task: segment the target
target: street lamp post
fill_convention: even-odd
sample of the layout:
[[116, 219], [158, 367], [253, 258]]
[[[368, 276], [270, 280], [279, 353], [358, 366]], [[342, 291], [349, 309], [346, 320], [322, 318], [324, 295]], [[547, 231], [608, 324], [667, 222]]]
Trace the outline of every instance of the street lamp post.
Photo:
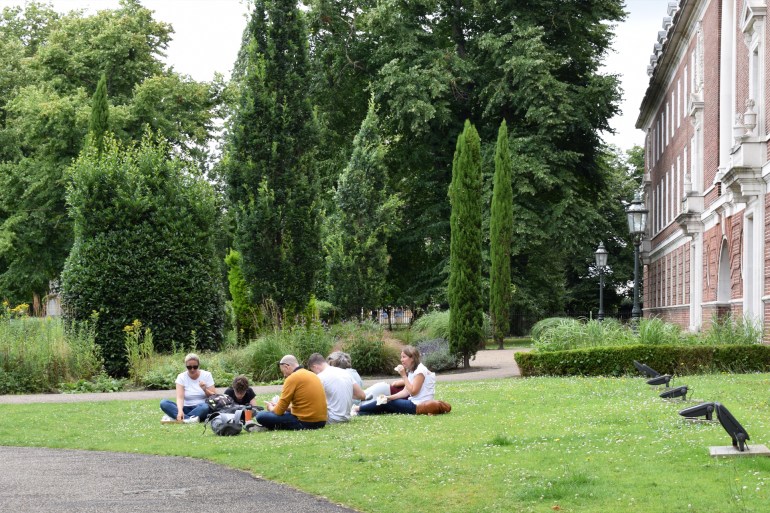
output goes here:
[[607, 264], [608, 252], [601, 241], [595, 253], [595, 258], [600, 277], [599, 296], [599, 309], [597, 317], [598, 322], [602, 322], [604, 318], [603, 291], [604, 285], [604, 269]]
[[626, 209], [629, 231], [633, 238], [634, 246], [634, 289], [633, 306], [631, 315], [632, 321], [637, 322], [641, 317], [641, 309], [639, 303], [639, 257], [641, 241], [646, 229], [647, 217], [648, 211], [645, 207], [639, 192], [637, 192], [633, 201], [628, 205]]

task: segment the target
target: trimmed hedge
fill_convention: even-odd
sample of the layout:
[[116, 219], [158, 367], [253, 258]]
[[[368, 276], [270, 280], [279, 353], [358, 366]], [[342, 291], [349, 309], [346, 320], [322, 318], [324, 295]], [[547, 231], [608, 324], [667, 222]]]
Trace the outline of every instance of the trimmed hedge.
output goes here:
[[684, 346], [650, 345], [635, 345], [633, 346], [588, 348], [562, 351], [544, 352], [519, 352], [514, 355], [522, 376], [617, 376], [629, 374], [635, 375], [639, 372], [633, 367], [633, 359], [643, 363], [663, 374], [694, 374], [708, 372], [770, 372], [770, 346], [762, 345]]

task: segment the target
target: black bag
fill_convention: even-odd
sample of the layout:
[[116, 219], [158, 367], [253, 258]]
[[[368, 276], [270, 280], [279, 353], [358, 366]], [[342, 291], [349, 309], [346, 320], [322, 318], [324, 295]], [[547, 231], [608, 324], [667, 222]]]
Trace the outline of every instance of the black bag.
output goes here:
[[206, 399], [206, 403], [209, 407], [211, 413], [221, 411], [229, 407], [233, 406], [234, 402], [230, 396], [223, 394], [217, 394], [210, 396]]
[[217, 436], [232, 436], [239, 435], [243, 429], [243, 425], [241, 421], [243, 410], [240, 409], [233, 413], [216, 412], [208, 416], [206, 423]]

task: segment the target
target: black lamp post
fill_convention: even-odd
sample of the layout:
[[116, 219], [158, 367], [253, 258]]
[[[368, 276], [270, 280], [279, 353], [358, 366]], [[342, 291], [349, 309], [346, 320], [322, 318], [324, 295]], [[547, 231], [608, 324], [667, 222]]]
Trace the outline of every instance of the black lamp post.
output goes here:
[[599, 309], [597, 317], [598, 322], [602, 322], [604, 318], [603, 293], [604, 283], [604, 269], [607, 264], [608, 252], [605, 248], [602, 241], [595, 252], [595, 258], [600, 277], [599, 298]]
[[629, 231], [634, 240], [634, 292], [632, 313], [631, 315], [632, 321], [638, 321], [641, 317], [641, 311], [639, 303], [639, 250], [642, 238], [645, 232], [646, 228], [648, 210], [645, 207], [639, 192], [637, 192], [633, 201], [628, 205], [626, 209]]

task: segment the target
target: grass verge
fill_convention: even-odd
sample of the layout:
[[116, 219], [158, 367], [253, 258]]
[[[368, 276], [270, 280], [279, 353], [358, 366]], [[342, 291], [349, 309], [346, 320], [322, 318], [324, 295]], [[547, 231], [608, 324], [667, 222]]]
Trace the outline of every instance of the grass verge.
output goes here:
[[[198, 425], [161, 425], [157, 401], [11, 405], [0, 405], [0, 439], [4, 445], [57, 447], [199, 457], [247, 471], [367, 512], [402, 513], [407, 499], [410, 511], [475, 512], [515, 511], [520, 512], [698, 512], [765, 512], [770, 494], [770, 458], [710, 459], [708, 446], [729, 444], [729, 439], [719, 424], [686, 424], [676, 412], [689, 403], [664, 401], [640, 378], [530, 378], [481, 382], [441, 383], [438, 397], [454, 404], [452, 414], [441, 416], [391, 416], [356, 418], [350, 424], [333, 426], [320, 431], [259, 433], [230, 438], [215, 436]], [[703, 375], [678, 378], [675, 385], [688, 384], [697, 398], [723, 402], [748, 431], [753, 444], [768, 444], [770, 421], [767, 394], [770, 378], [768, 374], [745, 375]]]

